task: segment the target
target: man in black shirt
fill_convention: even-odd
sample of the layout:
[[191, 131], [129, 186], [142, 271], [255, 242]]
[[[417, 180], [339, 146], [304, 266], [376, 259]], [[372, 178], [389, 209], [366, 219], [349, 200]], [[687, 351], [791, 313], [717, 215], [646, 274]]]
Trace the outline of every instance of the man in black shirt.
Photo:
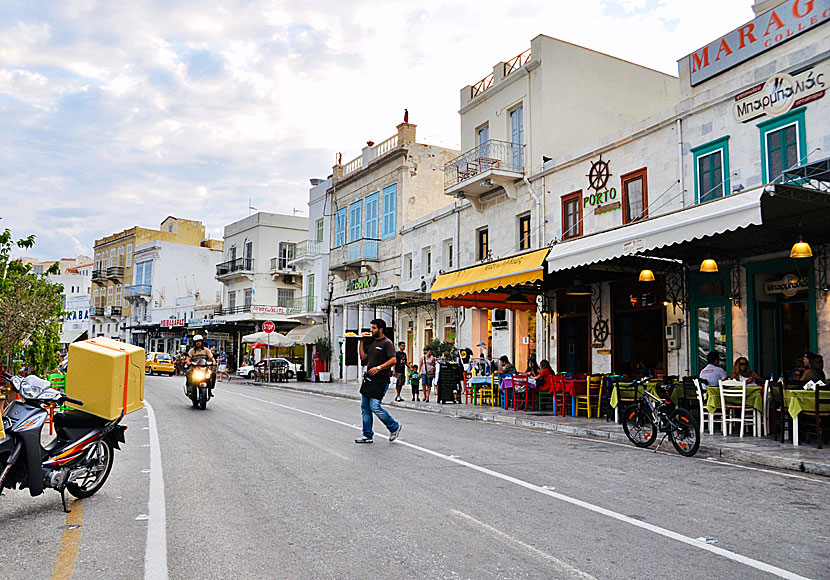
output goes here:
[[396, 364], [397, 360], [393, 343], [383, 335], [387, 324], [381, 319], [371, 320], [371, 340], [364, 339], [359, 342], [359, 352], [361, 361], [368, 367], [360, 390], [362, 397], [361, 404], [363, 428], [363, 438], [355, 439], [355, 443], [373, 443], [373, 412], [383, 422], [390, 432], [389, 441], [394, 441], [400, 433], [401, 425], [390, 416], [381, 406], [382, 399], [389, 385], [392, 367]]
[[404, 342], [399, 342], [398, 345], [399, 350], [395, 352], [396, 358], [395, 368], [396, 382], [396, 396], [395, 401], [404, 401], [401, 397], [401, 392], [402, 388], [406, 382], [408, 366], [407, 364], [408, 360]]

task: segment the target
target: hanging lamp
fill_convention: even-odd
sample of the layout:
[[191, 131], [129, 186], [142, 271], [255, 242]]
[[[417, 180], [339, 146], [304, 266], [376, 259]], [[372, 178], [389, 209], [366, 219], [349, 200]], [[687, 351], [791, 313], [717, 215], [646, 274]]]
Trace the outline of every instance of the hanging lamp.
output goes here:
[[718, 265], [714, 259], [704, 259], [701, 264], [699, 271], [705, 273], [718, 273]]
[[790, 258], [809, 258], [813, 256], [812, 250], [809, 244], [803, 240], [803, 236], [799, 236], [797, 242], [792, 246], [790, 254]]
[[505, 303], [510, 304], [529, 304], [530, 302], [526, 296], [518, 292], [514, 292], [505, 299]]
[[649, 269], [642, 269], [639, 275], [639, 282], [651, 282], [655, 281], [655, 277], [653, 272]]

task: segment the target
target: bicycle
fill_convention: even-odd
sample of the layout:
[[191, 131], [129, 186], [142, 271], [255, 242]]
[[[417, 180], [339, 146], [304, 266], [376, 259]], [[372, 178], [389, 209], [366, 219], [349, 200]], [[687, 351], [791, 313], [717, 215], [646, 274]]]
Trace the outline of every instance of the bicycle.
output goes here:
[[694, 456], [700, 447], [700, 434], [698, 424], [688, 410], [677, 407], [670, 399], [675, 385], [663, 385], [657, 388], [665, 396], [659, 397], [647, 391], [643, 383], [643, 394], [639, 400], [625, 409], [623, 416], [623, 428], [627, 437], [636, 447], [647, 448], [654, 443], [660, 431], [665, 434], [655, 450], [655, 453], [668, 436], [677, 452], [686, 457]]

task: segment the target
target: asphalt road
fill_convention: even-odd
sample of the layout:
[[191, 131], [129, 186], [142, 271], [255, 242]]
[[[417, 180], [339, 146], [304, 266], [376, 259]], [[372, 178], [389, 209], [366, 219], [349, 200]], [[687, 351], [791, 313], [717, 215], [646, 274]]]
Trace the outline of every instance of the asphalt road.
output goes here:
[[[5, 493], [0, 502], [0, 578], [88, 578], [218, 578], [343, 579], [684, 578], [830, 578], [830, 480], [639, 450], [625, 446], [393, 408], [392, 413], [404, 425], [400, 441], [389, 444], [378, 421], [373, 445], [356, 445], [361, 413], [358, 402], [223, 382], [205, 412], [192, 409], [182, 393], [180, 378], [147, 377], [146, 396], [153, 409], [128, 416], [127, 446], [119, 453], [110, 479], [99, 493], [65, 516], [55, 491], [33, 499], [25, 492]], [[150, 414], [155, 416], [162, 460], [152, 468]]]

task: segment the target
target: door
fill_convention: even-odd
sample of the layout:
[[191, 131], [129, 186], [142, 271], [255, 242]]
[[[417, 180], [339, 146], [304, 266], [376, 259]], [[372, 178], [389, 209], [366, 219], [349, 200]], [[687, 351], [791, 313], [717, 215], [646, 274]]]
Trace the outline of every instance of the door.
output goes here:
[[614, 362], [613, 369], [615, 373], [629, 375], [655, 375], [658, 371], [665, 372], [666, 368], [665, 362], [663, 333], [664, 327], [664, 312], [660, 309], [645, 309], [645, 310], [615, 314], [613, 322], [614, 332], [614, 345], [612, 350], [614, 354]]
[[758, 302], [759, 336], [759, 350], [760, 358], [757, 372], [763, 377], [768, 377], [772, 375], [779, 376], [781, 372], [781, 362], [778, 354], [780, 349], [779, 342], [780, 326], [777, 303]]
[[561, 318], [559, 326], [559, 371], [575, 373], [590, 373], [590, 367], [589, 355], [590, 349], [587, 316], [572, 316], [565, 318]]
[[510, 113], [512, 159], [513, 165], [512, 169], [516, 171], [523, 171], [523, 106], [514, 108]]
[[720, 353], [723, 361], [727, 361], [727, 339], [728, 335], [727, 322], [727, 311], [725, 306], [710, 305], [712, 306], [702, 306], [697, 309], [697, 356], [698, 372], [708, 364], [707, 355], [710, 351], [714, 350]]

